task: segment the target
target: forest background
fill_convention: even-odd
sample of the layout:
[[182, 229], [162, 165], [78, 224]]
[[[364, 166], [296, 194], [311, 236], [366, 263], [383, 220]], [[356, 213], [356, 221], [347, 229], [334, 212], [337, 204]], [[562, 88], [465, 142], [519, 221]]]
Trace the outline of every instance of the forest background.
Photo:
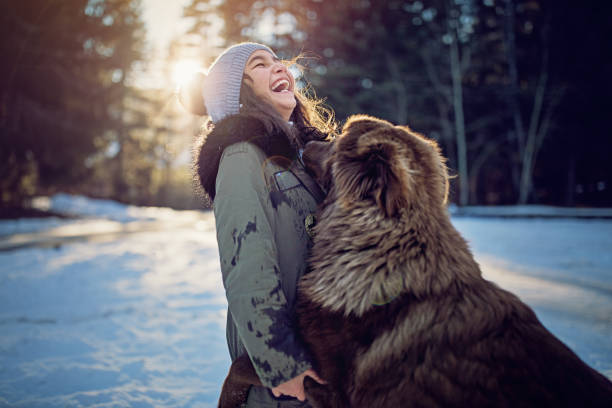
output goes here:
[[205, 202], [194, 194], [191, 170], [191, 146], [205, 120], [185, 113], [176, 100], [176, 85], [187, 77], [186, 67], [207, 67], [225, 46], [241, 41], [265, 42], [286, 59], [302, 54], [303, 75], [299, 80], [334, 110], [340, 123], [353, 113], [368, 113], [409, 127], [439, 141], [452, 173], [451, 200], [458, 205], [545, 204], [563, 206], [612, 207], [612, 140], [609, 129], [612, 64], [610, 48], [612, 2], [592, 0], [424, 0], [420, 1], [226, 0], [192, 0], [183, 8], [182, 32], [172, 37], [162, 52], [152, 52], [143, 20], [143, 4], [137, 0], [3, 0], [0, 4], [0, 215], [7, 217], [23, 214], [35, 196], [66, 192], [142, 205], [168, 206], [180, 209], [201, 208]]

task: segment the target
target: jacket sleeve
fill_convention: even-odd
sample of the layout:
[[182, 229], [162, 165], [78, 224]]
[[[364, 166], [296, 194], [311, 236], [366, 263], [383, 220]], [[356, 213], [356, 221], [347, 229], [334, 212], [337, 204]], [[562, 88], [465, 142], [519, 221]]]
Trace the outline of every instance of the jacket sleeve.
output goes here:
[[268, 387], [274, 387], [300, 374], [311, 367], [308, 356], [296, 335], [290, 310], [281, 286], [281, 275], [274, 236], [275, 216], [264, 177], [262, 157], [253, 145], [246, 143], [237, 143], [226, 148], [220, 163], [216, 183], [216, 193], [214, 208], [222, 274], [229, 310], [234, 320], [239, 335], [263, 384]]

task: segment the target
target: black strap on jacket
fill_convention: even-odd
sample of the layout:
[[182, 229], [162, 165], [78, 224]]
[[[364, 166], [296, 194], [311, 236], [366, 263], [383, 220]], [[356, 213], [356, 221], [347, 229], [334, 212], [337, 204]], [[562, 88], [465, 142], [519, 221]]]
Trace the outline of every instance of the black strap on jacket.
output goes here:
[[322, 202], [326, 195], [315, 180], [307, 173], [302, 164], [298, 160], [294, 160], [291, 165], [289, 169], [309, 192], [313, 197], [318, 204]]

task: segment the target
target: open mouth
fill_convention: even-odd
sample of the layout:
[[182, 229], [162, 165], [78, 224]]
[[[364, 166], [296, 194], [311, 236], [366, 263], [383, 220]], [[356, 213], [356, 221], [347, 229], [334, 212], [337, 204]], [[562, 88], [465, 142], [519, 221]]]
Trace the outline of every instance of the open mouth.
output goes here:
[[272, 88], [271, 88], [273, 92], [281, 93], [285, 92], [289, 92], [291, 91], [290, 86], [290, 82], [286, 79], [280, 79], [273, 84]]

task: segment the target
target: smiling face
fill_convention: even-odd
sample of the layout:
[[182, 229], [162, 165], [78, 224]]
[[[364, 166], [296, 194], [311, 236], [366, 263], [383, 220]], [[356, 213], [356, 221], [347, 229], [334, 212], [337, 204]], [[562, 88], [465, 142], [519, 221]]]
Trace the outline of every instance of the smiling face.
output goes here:
[[263, 50], [256, 50], [250, 57], [247, 62], [244, 70], [245, 80], [257, 97], [271, 105], [285, 120], [289, 119], [296, 105], [296, 101], [294, 93], [295, 81], [293, 77], [282, 62], [267, 51]]

